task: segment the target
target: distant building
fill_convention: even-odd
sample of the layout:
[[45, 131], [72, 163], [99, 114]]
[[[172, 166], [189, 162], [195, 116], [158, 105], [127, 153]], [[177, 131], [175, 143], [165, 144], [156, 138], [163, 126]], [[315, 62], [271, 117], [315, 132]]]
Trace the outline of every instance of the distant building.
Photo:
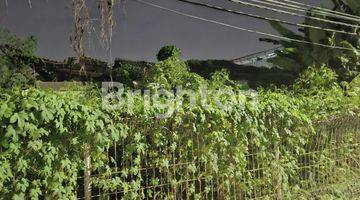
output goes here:
[[263, 68], [271, 68], [275, 67], [274, 65], [268, 62], [268, 59], [273, 58], [277, 56], [276, 51], [278, 50], [282, 50], [282, 47], [278, 47], [272, 49], [256, 53], [243, 57], [236, 59], [235, 58], [232, 62], [237, 65], [245, 66], [249, 66]]

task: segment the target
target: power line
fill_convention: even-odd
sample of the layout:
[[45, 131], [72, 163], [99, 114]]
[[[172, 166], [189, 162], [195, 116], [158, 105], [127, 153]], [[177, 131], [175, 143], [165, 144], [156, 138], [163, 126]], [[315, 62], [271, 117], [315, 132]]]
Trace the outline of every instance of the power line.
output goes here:
[[282, 0], [282, 1], [295, 4], [300, 6], [304, 6], [308, 8], [312, 8], [325, 11], [328, 12], [335, 13], [341, 15], [352, 17], [360, 19], [360, 16], [354, 15], [353, 15], [346, 13], [341, 12], [332, 10], [330, 9], [324, 8], [317, 6], [310, 5], [306, 4], [291, 0]]
[[[354, 24], [351, 24], [343, 22], [326, 19], [313, 16], [310, 16], [302, 14], [292, 12], [274, 8], [269, 7], [253, 3], [245, 2], [241, 0], [229, 0], [229, 1], [242, 4], [244, 5], [258, 8], [272, 11], [286, 14], [299, 17], [302, 17], [319, 21], [346, 26], [357, 28], [359, 28], [359, 26]], [[272, 0], [266, 0], [262, 1], [258, 0], [246, 0], [249, 1], [264, 4], [269, 4], [273, 6], [282, 7], [282, 8], [291, 9], [291, 7], [294, 7], [294, 5], [288, 4], [285, 3]], [[285, 6], [272, 4], [272, 3], [267, 2], [265, 1], [277, 2], [275, 3], [287, 5]], [[354, 20], [352, 17], [351, 20]], [[355, 21], [359, 22], [358, 20]]]
[[179, 11], [168, 8], [152, 3], [141, 0], [134, 0], [140, 3], [148, 5], [159, 9], [178, 14], [179, 15], [207, 22], [235, 29], [248, 32], [275, 38], [288, 41], [307, 44], [324, 47], [341, 50], [357, 51], [357, 49], [353, 48], [349, 48], [337, 46], [332, 46], [319, 43], [315, 43], [302, 40], [295, 39], [276, 35], [259, 31], [257, 31], [240, 27], [239, 27], [221, 22], [204, 18], [197, 16], [189, 14]]
[[303, 12], [311, 12], [312, 14], [321, 15], [326, 15], [331, 16], [335, 18], [351, 21], [357, 22], [358, 23], [360, 22], [360, 18], [358, 16], [354, 17], [351, 17], [337, 14], [321, 10], [315, 9], [309, 11], [309, 9], [295, 5], [287, 3], [282, 2], [278, 0], [261, 0], [263, 1], [255, 0], [249, 0], [251, 1], [264, 4], [278, 7], [283, 8], [290, 10], [293, 10]]
[[290, 12], [283, 10], [279, 9], [271, 8], [257, 4], [246, 2], [239, 0], [228, 0], [230, 1], [248, 6], [254, 7], [258, 8], [272, 11], [280, 13], [282, 13], [294, 16], [317, 20], [317, 21], [321, 21], [329, 23], [341, 25], [355, 28], [359, 28], [359, 26], [358, 25], [350, 24], [342, 22], [334, 21], [326, 19], [319, 18], [317, 17], [309, 16], [301, 14]]
[[234, 14], [246, 16], [258, 19], [264, 20], [277, 22], [294, 26], [302, 27], [306, 28], [310, 28], [320, 30], [331, 32], [340, 33], [344, 34], [353, 35], [357, 36], [357, 33], [353, 33], [340, 30], [331, 29], [315, 26], [304, 24], [295, 23], [287, 21], [274, 18], [266, 17], [262, 16], [234, 10], [228, 9], [214, 5], [201, 3], [188, 0], [176, 0], [182, 2], [183, 2], [194, 5], [204, 7], [213, 9]]
[[[325, 8], [313, 6], [305, 4], [301, 6], [294, 4], [292, 4], [290, 3], [295, 1], [283, 2], [280, 0], [263, 0], [265, 1], [272, 2], [286, 6], [297, 8], [300, 10], [307, 11], [310, 9], [315, 9], [311, 11], [314, 12], [318, 12], [322, 14], [326, 14], [334, 16], [344, 17], [348, 17], [345, 19], [352, 19], [357, 20], [358, 23], [360, 19], [360, 16], [354, 15], [353, 15], [346, 13], [340, 12]], [[282, 0], [284, 1], [286, 0]], [[307, 6], [304, 6], [305, 5]]]

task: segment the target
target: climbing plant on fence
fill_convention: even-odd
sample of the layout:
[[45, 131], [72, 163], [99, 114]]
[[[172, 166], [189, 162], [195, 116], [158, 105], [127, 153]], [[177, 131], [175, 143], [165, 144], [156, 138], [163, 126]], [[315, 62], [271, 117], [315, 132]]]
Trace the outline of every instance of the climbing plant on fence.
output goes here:
[[94, 157], [94, 167], [101, 163], [102, 156], [106, 146], [116, 139], [120, 133], [122, 128], [122, 123], [114, 123], [112, 117], [103, 112], [97, 107], [89, 105], [75, 94], [71, 93], [63, 94], [59, 94], [31, 89], [29, 90], [11, 92], [2, 94], [0, 115], [1, 123], [0, 190], [0, 194], [3, 198], [12, 196], [19, 199], [29, 198], [50, 197], [58, 198], [75, 197], [79, 172], [83, 167], [82, 145], [86, 143], [95, 144], [92, 150]]
[[[193, 198], [197, 199], [212, 198], [221, 199], [230, 198], [240, 193], [244, 198], [260, 195], [287, 195], [286, 192], [300, 186], [307, 172], [299, 175], [295, 169], [301, 168], [301, 156], [307, 153], [307, 145], [311, 143], [316, 135], [312, 112], [306, 112], [310, 99], [293, 97], [283, 92], [260, 91], [256, 99], [249, 94], [238, 94], [237, 98], [222, 96], [231, 109], [218, 109], [213, 101], [206, 108], [199, 105], [192, 108], [185, 105], [177, 106], [173, 114], [168, 118], [155, 118], [157, 109], [151, 106], [149, 111], [142, 108], [143, 98], [134, 98], [136, 106], [132, 108], [112, 110], [102, 107], [96, 92], [89, 96], [87, 92], [57, 92], [34, 89], [20, 90], [2, 90], [0, 105], [0, 198], [29, 199], [53, 198], [60, 199], [82, 197], [84, 163], [83, 146], [87, 143], [90, 147], [93, 195], [100, 197], [106, 192], [124, 199], [145, 198]], [[328, 105], [321, 105], [325, 113], [345, 111], [342, 107], [332, 107], [337, 101], [329, 101]], [[327, 164], [317, 170], [321, 174]], [[320, 159], [332, 159], [321, 154]], [[357, 115], [353, 113], [352, 118], [357, 119]]]

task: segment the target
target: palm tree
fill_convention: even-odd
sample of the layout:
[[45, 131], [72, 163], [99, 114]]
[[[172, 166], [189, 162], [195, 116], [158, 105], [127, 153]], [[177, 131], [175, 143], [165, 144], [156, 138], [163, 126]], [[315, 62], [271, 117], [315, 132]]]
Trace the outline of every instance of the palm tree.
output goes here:
[[[276, 40], [264, 38], [260, 39], [262, 41], [280, 44], [284, 47], [282, 50], [277, 51], [278, 56], [268, 61], [281, 68], [291, 70], [293, 73], [298, 74], [308, 67], [313, 65], [318, 66], [326, 65], [335, 71], [339, 76], [340, 81], [350, 81], [359, 74], [360, 66], [360, 31], [358, 28], [335, 24], [333, 24], [309, 18], [306, 18], [303, 24], [320, 27], [328, 29], [342, 30], [351, 33], [355, 33], [355, 35], [340, 33], [336, 33], [319, 29], [307, 28], [299, 29], [300, 33], [296, 33], [277, 22], [270, 22], [272, 26], [277, 32], [283, 36], [313, 43], [319, 43], [332, 46], [346, 47], [353, 50], [345, 50], [330, 48], [308, 44], [283, 40]], [[358, 0], [332, 0], [334, 6], [332, 10], [359, 16], [360, 14], [360, 5]], [[319, 12], [312, 12], [317, 10], [315, 9], [311, 9], [307, 12], [307, 16], [317, 16], [315, 17], [334, 21], [338, 21], [350, 24], [359, 25], [360, 21], [359, 22], [336, 18], [330, 15], [319, 15]]]

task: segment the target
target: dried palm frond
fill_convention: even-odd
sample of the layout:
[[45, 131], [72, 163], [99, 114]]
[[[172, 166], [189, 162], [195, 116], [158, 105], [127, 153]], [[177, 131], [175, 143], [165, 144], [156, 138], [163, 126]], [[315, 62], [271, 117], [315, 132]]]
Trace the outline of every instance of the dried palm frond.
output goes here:
[[105, 0], [99, 0], [99, 7], [98, 5], [99, 13], [99, 20], [100, 34], [99, 32], [100, 38], [100, 43], [103, 48], [105, 45], [106, 36], [105, 29], [106, 17], [105, 19], [106, 11], [106, 4]]
[[[91, 25], [91, 19], [88, 12], [86, 4], [86, 0], [73, 0], [74, 12], [74, 32], [71, 38], [71, 42], [76, 55], [80, 65], [80, 74], [86, 74], [86, 70], [85, 66], [84, 59], [85, 54], [83, 44], [83, 40], [85, 33], [91, 34], [91, 30], [96, 31]], [[112, 43], [113, 31], [115, 25], [114, 14], [114, 6], [116, 2], [115, 0], [98, 0], [98, 4], [99, 16], [98, 20], [99, 22], [99, 39], [101, 46], [107, 50], [109, 54], [109, 62], [112, 62], [111, 43]]]
[[85, 63], [83, 62], [84, 52], [83, 43], [84, 31], [86, 23], [83, 15], [85, 8], [85, 0], [73, 0], [74, 8], [74, 32], [71, 38], [71, 42], [77, 57], [80, 67], [80, 72], [79, 70], [80, 75], [84, 73], [85, 75], [86, 73]]
[[114, 23], [113, 16], [113, 12], [114, 0], [108, 0], [108, 25], [109, 39], [109, 43], [111, 44], [113, 32]]

